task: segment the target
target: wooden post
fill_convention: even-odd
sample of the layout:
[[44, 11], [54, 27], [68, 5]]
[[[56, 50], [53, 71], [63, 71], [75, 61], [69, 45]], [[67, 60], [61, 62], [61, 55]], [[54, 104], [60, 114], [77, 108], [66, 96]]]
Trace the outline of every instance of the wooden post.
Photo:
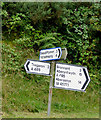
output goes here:
[[52, 61], [51, 66], [51, 75], [49, 88], [49, 93], [48, 104], [48, 108], [47, 115], [49, 116], [50, 115], [51, 107], [52, 94], [53, 82], [54, 69], [55, 61]]

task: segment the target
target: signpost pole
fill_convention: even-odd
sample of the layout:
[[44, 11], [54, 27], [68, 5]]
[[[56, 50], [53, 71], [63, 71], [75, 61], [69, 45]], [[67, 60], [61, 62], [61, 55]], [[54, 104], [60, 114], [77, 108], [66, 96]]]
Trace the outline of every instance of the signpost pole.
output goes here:
[[48, 108], [47, 115], [49, 116], [50, 115], [51, 107], [52, 94], [53, 83], [53, 79], [54, 71], [55, 61], [52, 61], [51, 66], [51, 76], [49, 89], [49, 93], [48, 104]]

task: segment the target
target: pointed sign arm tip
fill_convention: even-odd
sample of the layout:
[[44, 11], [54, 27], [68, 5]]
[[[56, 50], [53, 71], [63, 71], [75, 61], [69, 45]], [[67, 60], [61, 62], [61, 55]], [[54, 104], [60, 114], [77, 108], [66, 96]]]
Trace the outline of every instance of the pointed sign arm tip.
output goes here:
[[84, 89], [85, 90], [87, 86], [86, 86], [89, 81], [89, 78], [85, 69], [84, 67], [83, 70], [83, 71], [86, 78], [86, 80], [84, 84], [81, 89]]

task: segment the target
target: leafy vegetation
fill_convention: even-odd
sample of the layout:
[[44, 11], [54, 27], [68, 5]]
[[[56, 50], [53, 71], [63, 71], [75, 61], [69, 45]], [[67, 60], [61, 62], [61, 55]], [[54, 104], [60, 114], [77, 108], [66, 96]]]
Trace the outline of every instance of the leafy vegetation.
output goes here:
[[[28, 58], [33, 59], [39, 60], [39, 50], [43, 49], [55, 47], [68, 48], [68, 55], [65, 61], [61, 61], [70, 64], [77, 64], [87, 66], [91, 79], [91, 81], [87, 90], [87, 93], [74, 92], [61, 90], [53, 90], [53, 98], [52, 107], [54, 112], [61, 112], [61, 108], [64, 113], [68, 110], [68, 112], [76, 111], [80, 112], [82, 110], [94, 110], [98, 113], [98, 99], [99, 95], [98, 93], [100, 81], [101, 68], [100, 64], [101, 58], [100, 53], [101, 55], [101, 46], [100, 48], [101, 42], [100, 40], [101, 36], [101, 22], [100, 11], [101, 3], [67, 3], [47, 3], [49, 2], [43, 3], [37, 3], [35, 2], [31, 3], [23, 2], [25, 3], [15, 2], [8, 3], [4, 2], [6, 3], [2, 3], [2, 38], [3, 42], [2, 47], [2, 67], [3, 89], [3, 112], [21, 111], [38, 112], [47, 110], [48, 96], [48, 92], [49, 82], [50, 78], [45, 76], [35, 75], [26, 74], [24, 67], [24, 64]], [[83, 103], [82, 105], [79, 103]]]

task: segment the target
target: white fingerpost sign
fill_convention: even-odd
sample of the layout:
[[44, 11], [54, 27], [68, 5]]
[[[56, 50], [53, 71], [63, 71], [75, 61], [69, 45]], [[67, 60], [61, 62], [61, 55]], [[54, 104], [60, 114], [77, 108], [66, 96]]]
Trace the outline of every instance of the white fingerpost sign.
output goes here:
[[60, 59], [62, 54], [62, 49], [59, 47], [55, 47], [57, 48], [44, 49], [40, 51], [40, 53], [39, 60], [42, 61], [56, 60]]
[[[55, 62], [55, 60], [62, 60], [67, 58], [67, 55], [68, 53], [66, 48], [62, 49], [60, 48], [62, 47], [57, 47], [55, 48], [45, 49], [40, 51], [39, 61], [27, 59], [26, 64], [25, 62], [24, 67], [27, 73], [38, 74], [43, 75], [47, 75], [51, 77], [50, 80], [49, 91], [48, 108], [47, 113], [48, 117], [50, 115], [51, 107], [52, 93], [52, 89], [55, 88], [65, 89], [70, 90], [81, 91], [85, 91], [85, 90], [88, 85], [90, 81], [90, 78], [86, 67], [74, 65], [70, 64], [56, 63]], [[55, 69], [55, 73], [54, 88], [53, 85], [54, 71], [54, 67]], [[44, 61], [49, 61], [52, 60], [52, 62], [51, 63], [45, 62], [41, 62]], [[56, 67], [55, 67], [55, 63], [56, 65]]]
[[42, 62], [28, 59], [25, 64], [24, 66], [27, 73], [37, 74], [44, 75], [50, 75], [50, 63]]
[[90, 81], [90, 78], [86, 67], [74, 65], [69, 64], [65, 64], [57, 63], [56, 65], [55, 76], [54, 87], [57, 88], [72, 90], [79, 91], [85, 91], [86, 88]]

